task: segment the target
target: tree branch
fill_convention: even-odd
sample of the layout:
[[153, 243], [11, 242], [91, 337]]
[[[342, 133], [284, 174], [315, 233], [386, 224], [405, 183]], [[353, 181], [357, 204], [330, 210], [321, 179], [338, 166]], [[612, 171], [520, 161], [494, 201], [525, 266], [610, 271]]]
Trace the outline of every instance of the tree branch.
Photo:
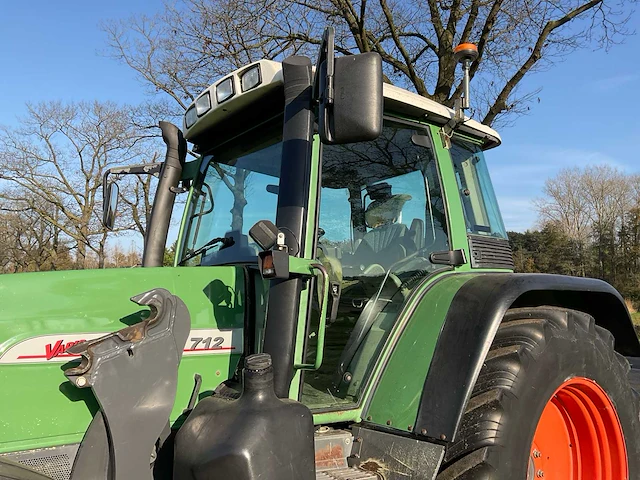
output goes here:
[[576, 8], [557, 20], [553, 20], [546, 23], [531, 53], [525, 62], [507, 82], [500, 92], [484, 118], [483, 123], [490, 125], [496, 118], [501, 113], [509, 109], [507, 102], [514, 89], [526, 74], [540, 60], [545, 43], [552, 32], [558, 28], [566, 24], [579, 15], [587, 11], [603, 1], [604, 0], [592, 0]]

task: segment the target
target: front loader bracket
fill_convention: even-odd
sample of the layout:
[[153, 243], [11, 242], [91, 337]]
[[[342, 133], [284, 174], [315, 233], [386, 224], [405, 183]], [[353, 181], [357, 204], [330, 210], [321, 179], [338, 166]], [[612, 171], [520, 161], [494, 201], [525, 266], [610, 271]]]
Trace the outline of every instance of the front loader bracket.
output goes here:
[[[65, 375], [77, 388], [91, 388], [100, 406], [99, 421], [89, 429], [80, 447], [72, 473], [72, 480], [92, 478], [111, 480], [134, 479], [152, 479], [152, 464], [156, 454], [156, 444], [167, 426], [176, 396], [178, 367], [190, 329], [190, 317], [186, 306], [178, 297], [163, 289], [154, 289], [131, 298], [135, 304], [151, 307], [150, 316], [145, 320], [102, 337], [72, 346], [66, 352], [81, 356], [81, 364], [65, 370]], [[108, 460], [107, 465], [92, 457], [105, 451], [104, 445], [108, 445]], [[91, 465], [101, 465], [100, 471], [91, 474]], [[96, 428], [104, 432], [103, 438], [96, 434]]]

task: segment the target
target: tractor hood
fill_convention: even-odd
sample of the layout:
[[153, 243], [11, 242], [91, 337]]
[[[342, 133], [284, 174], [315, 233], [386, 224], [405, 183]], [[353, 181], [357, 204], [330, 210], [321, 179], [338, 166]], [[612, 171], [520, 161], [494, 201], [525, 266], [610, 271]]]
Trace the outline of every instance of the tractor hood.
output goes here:
[[193, 387], [194, 374], [199, 373], [203, 376], [202, 391], [214, 388], [233, 374], [244, 347], [243, 332], [245, 313], [244, 271], [241, 267], [221, 266], [216, 267], [140, 268], [14, 274], [0, 276], [0, 386], [0, 432], [0, 453], [79, 442], [97, 408], [90, 391], [77, 389], [69, 383], [63, 375], [62, 366], [75, 358], [65, 350], [79, 341], [93, 339], [139, 321], [149, 312], [130, 301], [131, 296], [159, 287], [163, 288], [180, 297], [188, 307], [191, 318], [191, 329], [179, 371], [178, 394], [172, 417], [173, 421], [186, 406]]

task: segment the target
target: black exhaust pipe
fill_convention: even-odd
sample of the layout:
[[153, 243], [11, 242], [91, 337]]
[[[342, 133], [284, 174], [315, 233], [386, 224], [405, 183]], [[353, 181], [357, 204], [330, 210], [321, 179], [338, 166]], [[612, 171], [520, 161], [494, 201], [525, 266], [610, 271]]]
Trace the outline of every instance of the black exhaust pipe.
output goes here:
[[171, 216], [176, 194], [176, 189], [180, 181], [184, 164], [186, 160], [187, 145], [181, 130], [169, 122], [162, 121], [158, 123], [162, 133], [162, 137], [167, 147], [166, 158], [160, 173], [160, 177], [145, 238], [145, 246], [143, 256], [143, 267], [155, 267], [162, 266]]

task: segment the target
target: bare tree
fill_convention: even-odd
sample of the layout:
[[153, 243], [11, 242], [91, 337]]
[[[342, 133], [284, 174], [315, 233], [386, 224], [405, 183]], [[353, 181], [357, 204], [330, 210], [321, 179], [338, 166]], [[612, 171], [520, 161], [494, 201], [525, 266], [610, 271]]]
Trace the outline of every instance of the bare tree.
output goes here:
[[[18, 128], [0, 128], [0, 197], [6, 210], [22, 215], [35, 214], [48, 225], [58, 239], [69, 243], [75, 254], [75, 268], [87, 268], [87, 257], [92, 253], [98, 258], [98, 267], [104, 267], [107, 233], [101, 224], [102, 176], [109, 166], [143, 162], [152, 158], [145, 150], [144, 140], [148, 135], [132, 126], [129, 109], [112, 103], [88, 102], [72, 103], [48, 102], [28, 106], [28, 114], [21, 119]], [[149, 202], [143, 203], [128, 202], [129, 212], [121, 217], [115, 232], [137, 229], [144, 232], [140, 225], [132, 219], [145, 217]]]
[[547, 179], [543, 191], [546, 197], [535, 201], [541, 223], [551, 222], [558, 226], [562, 232], [570, 238], [584, 244], [590, 235], [590, 217], [589, 206], [584, 194], [582, 170], [578, 167], [568, 169], [563, 169], [553, 178]]
[[521, 80], [531, 72], [548, 67], [556, 60], [581, 47], [608, 47], [629, 33], [626, 27], [634, 0], [430, 0], [425, 2], [390, 0], [243, 0], [179, 0], [154, 17], [141, 16], [105, 25], [109, 43], [109, 53], [136, 70], [152, 93], [163, 92], [174, 104], [173, 114], [180, 114], [200, 91], [216, 79], [234, 69], [261, 58], [278, 59], [293, 53], [314, 53], [320, 43], [324, 25], [333, 24], [336, 28], [337, 49], [345, 54], [374, 51], [382, 55], [386, 79], [451, 107], [461, 95], [452, 49], [460, 42], [476, 42], [480, 55], [471, 68], [471, 76], [480, 102], [476, 113], [489, 125], [499, 120], [505, 121], [527, 111], [538, 90], [526, 91], [521, 89]]
[[[20, 209], [13, 205], [9, 207], [0, 204], [0, 272], [9, 273], [32, 271], [52, 270], [70, 268], [71, 260], [69, 253], [69, 246], [60, 234], [60, 230], [29, 208]], [[51, 207], [41, 203], [39, 207], [45, 209]], [[40, 202], [37, 198], [33, 202]]]
[[134, 245], [130, 245], [128, 249], [124, 249], [120, 246], [116, 245], [111, 249], [109, 253], [108, 266], [115, 268], [126, 268], [140, 265], [142, 260], [140, 252], [136, 249]]
[[624, 226], [627, 213], [632, 208], [632, 187], [628, 178], [618, 170], [607, 165], [585, 167], [582, 177], [583, 190], [589, 209], [594, 239], [598, 254], [598, 262], [600, 266], [600, 276], [605, 277], [605, 261], [609, 261], [608, 269], [610, 273], [610, 278], [615, 281], [617, 273], [615, 265], [617, 233]]

